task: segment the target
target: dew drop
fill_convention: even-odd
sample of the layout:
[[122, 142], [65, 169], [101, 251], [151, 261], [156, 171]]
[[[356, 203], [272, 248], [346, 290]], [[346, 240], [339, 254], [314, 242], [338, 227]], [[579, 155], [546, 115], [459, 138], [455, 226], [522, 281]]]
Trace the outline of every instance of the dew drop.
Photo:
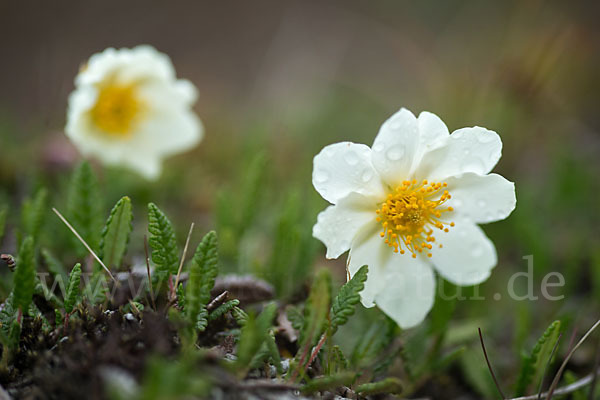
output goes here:
[[373, 149], [373, 151], [378, 152], [382, 152], [384, 149], [384, 145], [382, 143], [378, 142], [379, 143], [374, 144]]
[[487, 133], [484, 133], [477, 135], [478, 142], [483, 144], [488, 143], [494, 140], [495, 136], [493, 134]]
[[389, 160], [394, 161], [400, 160], [404, 155], [405, 151], [404, 147], [400, 145], [397, 145], [392, 147], [386, 152], [386, 156]]
[[339, 244], [342, 248], [346, 249], [350, 248], [350, 242], [348, 240], [342, 239], [344, 240], [341, 240]]
[[463, 150], [464, 155], [467, 156], [470, 154], [470, 149], [466, 148]]
[[493, 220], [494, 220], [494, 216], [493, 213], [489, 212], [485, 215], [487, 221], [489, 222]]
[[459, 236], [464, 238], [465, 236], [466, 238], [467, 234], [465, 230], [459, 230], [458, 233]]
[[367, 170], [364, 171], [361, 176], [362, 181], [366, 183], [370, 181], [373, 177], [373, 175], [372, 171], [371, 171], [367, 169]]
[[461, 199], [453, 197], [452, 199], [452, 203], [455, 208], [458, 208], [462, 206], [463, 205], [463, 201]]
[[359, 160], [358, 156], [355, 151], [350, 151], [346, 153], [345, 152], [344, 158], [347, 163], [352, 166], [358, 164]]
[[481, 208], [485, 208], [487, 204], [486, 204], [485, 200], [481, 199], [480, 198], [477, 202], [477, 205]]
[[315, 174], [315, 178], [316, 182], [321, 183], [327, 182], [329, 179], [329, 174], [327, 171], [321, 170], [317, 170]]

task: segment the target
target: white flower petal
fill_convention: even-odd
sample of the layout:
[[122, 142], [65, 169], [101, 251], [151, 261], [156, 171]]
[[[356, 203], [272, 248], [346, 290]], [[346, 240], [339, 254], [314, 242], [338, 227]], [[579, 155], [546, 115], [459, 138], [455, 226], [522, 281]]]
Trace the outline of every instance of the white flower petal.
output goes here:
[[379, 173], [383, 181], [389, 185], [395, 187], [408, 178], [410, 173], [414, 158], [419, 146], [419, 132], [417, 118], [408, 110], [403, 108], [383, 123], [372, 147], [372, 159], [373, 165]]
[[441, 146], [425, 153], [415, 173], [417, 179], [428, 179], [432, 181], [438, 181], [445, 178], [467, 172], [471, 172], [483, 175], [489, 173], [496, 164], [501, 156], [502, 142], [497, 133], [480, 127], [464, 128], [454, 131]]
[[500, 175], [496, 174], [491, 174], [482, 176], [474, 173], [465, 173], [465, 174], [447, 179], [448, 189], [452, 197], [445, 205], [453, 207], [456, 213], [467, 217], [473, 221], [479, 223], [487, 223], [504, 219], [513, 211], [516, 205], [516, 199], [514, 183], [510, 182]]
[[380, 179], [371, 163], [371, 149], [363, 144], [356, 144], [349, 142], [342, 142], [327, 146], [314, 158], [312, 179], [314, 187], [323, 198], [333, 204], [350, 193], [355, 192], [366, 195], [380, 197], [384, 196], [384, 190]]
[[433, 247], [433, 256], [430, 260], [434, 265], [437, 271], [447, 280], [458, 285], [471, 285], [478, 284], [486, 280], [497, 263], [497, 255], [494, 245], [479, 227], [467, 218], [455, 221], [456, 225], [447, 232], [440, 232], [435, 234], [435, 244], [442, 244], [443, 248]]
[[375, 220], [376, 216], [374, 211], [377, 207], [377, 202], [371, 199], [356, 193], [350, 193], [349, 195], [339, 200], [337, 204], [330, 206], [325, 210], [319, 214], [317, 222], [313, 228], [313, 236], [323, 242], [327, 248], [326, 257], [330, 259], [337, 258], [343, 253], [349, 249], [354, 238], [360, 230], [370, 223], [377, 224]]
[[349, 274], [351, 278], [363, 265], [368, 265], [368, 277], [361, 295], [361, 302], [366, 307], [373, 307], [376, 295], [381, 291], [386, 284], [386, 271], [394, 267], [394, 262], [398, 255], [393, 253], [393, 249], [384, 243], [384, 239], [379, 236], [380, 225], [378, 224], [370, 229], [362, 231], [354, 240], [351, 245], [347, 266]]
[[195, 147], [203, 137], [203, 127], [200, 121], [192, 111], [183, 108], [178, 110], [169, 112], [156, 112], [151, 119], [146, 120], [140, 127], [138, 132], [130, 145], [139, 151], [144, 152], [148, 155], [153, 155], [162, 157], [185, 151]]
[[436, 115], [430, 112], [424, 111], [419, 114], [418, 121], [418, 125], [420, 141], [421, 145], [429, 146], [438, 140], [445, 138], [450, 134], [448, 129], [444, 122]]
[[406, 254], [402, 255], [395, 254], [393, 267], [386, 275], [386, 284], [375, 297], [375, 304], [401, 327], [405, 329], [413, 327], [422, 322], [434, 304], [436, 282], [434, 275], [429, 264], [420, 257], [415, 260]]

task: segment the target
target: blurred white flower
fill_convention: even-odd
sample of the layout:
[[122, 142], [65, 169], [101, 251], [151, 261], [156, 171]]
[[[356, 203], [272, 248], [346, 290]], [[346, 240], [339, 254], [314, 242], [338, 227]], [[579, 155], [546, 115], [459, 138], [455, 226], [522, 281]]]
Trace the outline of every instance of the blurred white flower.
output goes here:
[[94, 156], [106, 164], [123, 166], [136, 171], [148, 179], [155, 179], [160, 175], [163, 158], [193, 148], [203, 136], [202, 124], [191, 108], [197, 97], [196, 89], [192, 83], [186, 80], [176, 79], [175, 70], [168, 56], [147, 45], [128, 49], [109, 48], [100, 53], [92, 55], [75, 79], [76, 88], [70, 95], [67, 116], [66, 133], [84, 156]]
[[422, 112], [417, 119], [408, 109], [402, 109], [383, 124], [371, 148], [363, 144], [345, 142], [328, 145], [314, 158], [313, 185], [323, 198], [333, 204], [319, 214], [318, 221], [313, 228], [313, 235], [327, 246], [327, 258], [336, 258], [349, 249], [348, 270], [351, 277], [363, 265], [369, 265], [368, 278], [360, 299], [365, 307], [377, 306], [405, 329], [421, 323], [433, 305], [435, 294], [434, 269], [447, 280], [458, 285], [474, 285], [486, 280], [497, 261], [495, 247], [477, 224], [505, 219], [516, 206], [515, 185], [499, 175], [489, 173], [501, 157], [502, 142], [495, 132], [479, 127], [458, 129], [451, 134], [441, 119], [432, 113]]

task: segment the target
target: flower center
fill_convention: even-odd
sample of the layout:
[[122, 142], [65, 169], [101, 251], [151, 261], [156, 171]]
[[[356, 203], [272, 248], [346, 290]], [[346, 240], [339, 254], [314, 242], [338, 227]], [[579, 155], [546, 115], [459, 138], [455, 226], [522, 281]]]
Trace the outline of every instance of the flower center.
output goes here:
[[435, 241], [433, 234], [436, 228], [443, 231], [448, 232], [448, 227], [454, 227], [454, 222], [446, 222], [441, 219], [444, 213], [453, 211], [453, 207], [443, 207], [443, 204], [452, 197], [445, 188], [448, 183], [430, 183], [426, 180], [419, 183], [415, 180], [405, 181], [387, 196], [387, 200], [381, 204], [380, 208], [376, 210], [378, 222], [382, 223], [383, 231], [379, 234], [396, 253], [405, 254], [405, 249], [412, 253], [413, 258], [424, 251], [431, 257], [431, 250]]
[[138, 97], [134, 85], [121, 85], [112, 83], [101, 87], [96, 103], [91, 110], [91, 117], [96, 126], [101, 130], [110, 135], [115, 136], [125, 136], [131, 133], [135, 122], [143, 108], [143, 104]]

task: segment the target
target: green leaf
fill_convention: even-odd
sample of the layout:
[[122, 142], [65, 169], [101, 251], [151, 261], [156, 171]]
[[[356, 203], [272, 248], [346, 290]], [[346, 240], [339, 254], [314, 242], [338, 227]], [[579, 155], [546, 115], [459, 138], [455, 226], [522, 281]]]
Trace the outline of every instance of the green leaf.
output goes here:
[[[102, 204], [97, 179], [89, 163], [84, 160], [76, 169], [72, 176], [70, 184], [67, 202], [67, 219], [92, 249], [96, 250], [98, 247], [102, 225]], [[73, 235], [75, 247], [81, 256], [88, 252]]]
[[234, 318], [239, 326], [244, 326], [246, 323], [248, 319], [248, 315], [245, 311], [238, 307], [234, 307], [231, 312]]
[[341, 386], [347, 386], [351, 385], [355, 378], [356, 374], [352, 372], [342, 372], [342, 373], [326, 376], [321, 377], [314, 379], [308, 383], [301, 389], [302, 393], [306, 394], [310, 394], [323, 391], [335, 389]]
[[306, 346], [310, 347], [314, 346], [325, 329], [329, 312], [331, 296], [331, 272], [327, 269], [322, 269], [318, 271], [305, 306], [304, 315], [304, 322], [300, 334], [300, 349]]
[[538, 385], [543, 376], [545, 368], [549, 361], [549, 358], [556, 343], [560, 332], [561, 323], [557, 320], [551, 324], [537, 342], [529, 356], [524, 356], [522, 362], [521, 370], [517, 381], [516, 390], [516, 396], [521, 396], [525, 394], [531, 384]]
[[480, 348], [474, 347], [463, 353], [460, 359], [460, 365], [466, 380], [481, 396], [481, 398], [488, 399], [497, 398], [498, 394], [494, 383], [489, 371], [483, 354], [482, 353]]
[[367, 279], [368, 267], [365, 265], [361, 267], [347, 283], [343, 285], [338, 294], [333, 301], [330, 313], [331, 317], [331, 322], [329, 336], [331, 336], [337, 331], [338, 327], [344, 324], [348, 321], [348, 317], [354, 314], [355, 308], [360, 300], [360, 292], [364, 289], [364, 285]]
[[67, 273], [65, 267], [48, 249], [44, 248], [41, 251], [41, 255], [47, 266], [48, 270], [55, 278], [59, 276], [62, 277], [64, 283], [66, 281]]
[[196, 319], [195, 327], [198, 331], [203, 332], [206, 328], [208, 325], [208, 312], [204, 306], [203, 306], [197, 316]]
[[45, 188], [40, 188], [32, 199], [27, 199], [23, 202], [22, 209], [22, 214], [21, 216], [24, 233], [33, 237], [38, 238], [47, 210], [47, 201], [48, 193]]
[[236, 367], [245, 375], [247, 369], [250, 365], [253, 359], [265, 341], [268, 334], [268, 330], [271, 328], [277, 309], [274, 303], [267, 305], [259, 316], [255, 318], [252, 314], [249, 315], [245, 325], [242, 328], [238, 345]]
[[258, 153], [251, 161], [245, 172], [241, 193], [241, 211], [238, 224], [238, 232], [241, 236], [244, 230], [251, 225], [258, 209], [258, 204], [264, 187], [263, 182], [266, 176], [266, 169], [267, 161], [264, 153]]
[[369, 327], [359, 337], [352, 353], [350, 361], [352, 365], [357, 368], [361, 368], [371, 363], [379, 355], [382, 350], [388, 346], [397, 335], [398, 326], [394, 321], [389, 318], [385, 318], [384, 320], [380, 320], [375, 323], [371, 323]]
[[126, 196], [120, 199], [115, 205], [111, 211], [101, 235], [100, 248], [100, 257], [108, 268], [112, 267], [119, 268], [128, 245], [131, 231], [132, 231], [132, 222], [133, 218], [131, 200]]
[[215, 309], [209, 314], [209, 321], [213, 321], [221, 317], [234, 308], [240, 304], [239, 300], [235, 299], [226, 302]]
[[286, 315], [292, 326], [292, 327], [298, 331], [301, 331], [302, 327], [304, 323], [304, 315], [297, 306], [291, 305], [286, 306]]
[[78, 262], [73, 268], [69, 276], [68, 286], [64, 303], [65, 313], [69, 314], [73, 311], [73, 307], [74, 307], [80, 294], [81, 266]]
[[13, 280], [14, 284], [14, 306], [16, 310], [21, 309], [25, 313], [26, 313], [31, 303], [35, 287], [36, 271], [35, 251], [34, 246], [33, 237], [27, 236], [23, 241], [20, 248], [16, 269]]
[[334, 345], [331, 349], [331, 354], [328, 369], [330, 373], [338, 373], [342, 371], [347, 370], [349, 366], [348, 361], [344, 355], [342, 350], [338, 345]]
[[385, 393], [388, 394], [398, 395], [402, 392], [403, 386], [402, 382], [398, 378], [392, 377], [387, 378], [377, 382], [361, 384], [362, 385], [357, 386], [355, 392], [360, 394], [363, 396], [367, 396]]
[[197, 317], [201, 310], [205, 308], [211, 297], [210, 292], [213, 287], [218, 271], [218, 246], [216, 233], [212, 231], [204, 236], [197, 248], [191, 263], [188, 282], [186, 290], [186, 317], [191, 326], [195, 325]]
[[12, 322], [16, 316], [16, 311], [14, 307], [14, 295], [12, 292], [6, 299], [3, 304], [3, 306], [0, 310], [0, 330], [4, 336], [8, 339]]
[[160, 291], [170, 276], [177, 273], [179, 259], [176, 238], [171, 222], [161, 210], [153, 203], [148, 203], [148, 216], [149, 222], [148, 229], [150, 233], [149, 243], [152, 248], [152, 260], [155, 265], [153, 276], [155, 291]]
[[8, 207], [6, 204], [2, 204], [1, 206], [0, 204], [0, 242], [1, 244], [4, 235], [6, 223], [8, 212]]

